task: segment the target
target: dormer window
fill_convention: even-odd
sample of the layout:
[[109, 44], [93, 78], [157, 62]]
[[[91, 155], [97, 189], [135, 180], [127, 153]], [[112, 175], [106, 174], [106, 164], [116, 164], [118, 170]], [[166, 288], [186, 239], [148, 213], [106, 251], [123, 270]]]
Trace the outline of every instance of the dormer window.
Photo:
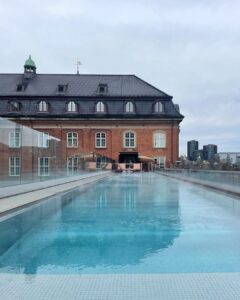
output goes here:
[[61, 93], [65, 93], [67, 90], [67, 85], [58, 85], [58, 92]]
[[41, 112], [48, 112], [49, 110], [49, 104], [45, 101], [40, 101], [38, 105], [38, 111]]
[[98, 89], [98, 93], [101, 94], [106, 94], [108, 91], [108, 85], [106, 84], [99, 84]]
[[99, 113], [105, 113], [105, 105], [102, 101], [98, 101], [100, 102], [97, 102], [96, 107], [96, 112]]
[[24, 91], [25, 87], [24, 89], [24, 85], [20, 84], [18, 84], [17, 87], [17, 92], [21, 92]]
[[67, 108], [67, 112], [77, 112], [77, 105], [74, 101], [70, 101], [69, 103], [68, 101]]
[[163, 106], [162, 102], [158, 101], [154, 104], [154, 113], [162, 113], [163, 111]]
[[125, 112], [128, 113], [134, 113], [134, 104], [133, 103], [129, 101], [129, 103], [128, 101], [125, 105]]
[[20, 104], [20, 103], [16, 101], [12, 101], [10, 104], [10, 109], [13, 113], [14, 112], [20, 111], [20, 107], [21, 109]]

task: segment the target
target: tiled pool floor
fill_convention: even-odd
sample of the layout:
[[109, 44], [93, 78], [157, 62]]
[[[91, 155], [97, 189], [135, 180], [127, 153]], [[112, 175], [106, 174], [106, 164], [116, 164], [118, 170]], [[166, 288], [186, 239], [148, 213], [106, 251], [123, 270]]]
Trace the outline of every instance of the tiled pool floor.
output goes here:
[[49, 299], [53, 300], [66, 299], [91, 300], [95, 299], [100, 300], [131, 300], [135, 299], [140, 300], [216, 300], [235, 300], [240, 299], [240, 273], [191, 273], [187, 274], [140, 274], [128, 275], [124, 274], [98, 275], [22, 275], [0, 274], [0, 300], [42, 300]]

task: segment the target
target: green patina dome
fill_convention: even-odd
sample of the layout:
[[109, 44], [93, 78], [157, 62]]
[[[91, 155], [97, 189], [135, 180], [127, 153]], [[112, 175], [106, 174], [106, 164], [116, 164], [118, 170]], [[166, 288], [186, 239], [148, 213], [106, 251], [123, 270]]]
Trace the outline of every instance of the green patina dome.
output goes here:
[[36, 68], [36, 66], [34, 62], [31, 57], [31, 55], [29, 55], [29, 57], [26, 61], [24, 65], [24, 67], [27, 67]]

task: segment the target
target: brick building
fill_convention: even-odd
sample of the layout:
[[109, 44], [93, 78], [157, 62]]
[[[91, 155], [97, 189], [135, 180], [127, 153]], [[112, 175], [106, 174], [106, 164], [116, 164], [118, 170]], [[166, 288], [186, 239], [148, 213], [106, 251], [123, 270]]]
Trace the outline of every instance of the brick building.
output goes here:
[[[40, 74], [36, 73], [36, 66], [30, 56], [24, 66], [24, 72], [20, 74], [0, 74], [0, 117], [4, 120], [9, 120], [17, 124], [14, 128], [2, 129], [0, 137], [1, 146], [0, 151], [5, 153], [5, 159], [0, 160], [0, 164], [5, 165], [3, 169], [7, 169], [9, 173], [12, 166], [16, 168], [16, 163], [21, 169], [25, 168], [27, 173], [37, 168], [41, 172], [45, 165], [49, 170], [53, 164], [45, 158], [53, 157], [48, 153], [52, 151], [51, 143], [55, 146], [54, 167], [63, 170], [70, 165], [74, 165], [78, 158], [89, 158], [93, 160], [104, 160], [121, 163], [154, 162], [164, 165], [171, 165], [178, 159], [179, 141], [179, 125], [183, 118], [179, 111], [178, 105], [174, 104], [170, 96], [134, 75], [126, 75]], [[20, 142], [23, 138], [20, 128], [31, 128], [34, 133], [28, 134], [26, 143]], [[22, 160], [11, 159], [17, 157], [20, 148]], [[29, 156], [33, 157], [30, 163]], [[36, 132], [39, 137], [34, 137]], [[24, 155], [22, 151], [27, 151]]]

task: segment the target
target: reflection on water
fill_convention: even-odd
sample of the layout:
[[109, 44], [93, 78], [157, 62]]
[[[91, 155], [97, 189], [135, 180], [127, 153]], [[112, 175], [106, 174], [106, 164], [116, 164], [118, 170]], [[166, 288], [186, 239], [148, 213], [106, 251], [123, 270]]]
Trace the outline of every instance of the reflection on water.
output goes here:
[[33, 274], [42, 273], [46, 274], [109, 273], [159, 273], [182, 272], [240, 272], [240, 235], [239, 200], [201, 188], [149, 173], [150, 174], [121, 174], [81, 189], [66, 193], [60, 197], [55, 197], [45, 201], [14, 216], [6, 218], [0, 222], [0, 272], [7, 272]]
[[2, 255], [0, 262], [3, 270], [11, 270], [33, 274], [37, 272], [39, 267], [49, 269], [55, 267], [76, 268], [80, 271], [86, 268], [95, 268], [99, 266], [112, 267], [116, 266], [135, 265], [150, 254], [171, 246], [179, 235], [181, 228], [180, 223], [178, 199], [178, 185], [172, 185], [169, 189], [159, 186], [156, 190], [156, 184], [160, 184], [159, 177], [145, 176], [144, 182], [141, 175], [122, 175], [107, 181], [103, 181], [92, 186], [83, 193], [76, 191], [70, 192], [59, 198], [55, 197], [39, 205], [1, 223], [1, 246], [0, 250]]

